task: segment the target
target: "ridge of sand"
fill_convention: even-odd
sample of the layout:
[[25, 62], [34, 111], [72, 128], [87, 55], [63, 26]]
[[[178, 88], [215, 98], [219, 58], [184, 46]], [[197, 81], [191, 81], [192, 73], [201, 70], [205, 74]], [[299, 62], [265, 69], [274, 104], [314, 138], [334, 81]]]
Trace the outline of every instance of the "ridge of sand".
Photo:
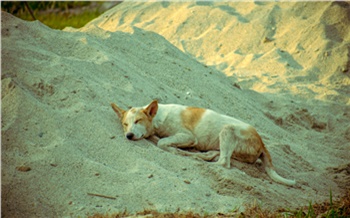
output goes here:
[[[26, 22], [2, 11], [1, 17], [2, 45], [2, 97], [1, 106], [2, 136], [1, 140], [2, 156], [2, 217], [75, 217], [96, 213], [133, 212], [152, 209], [162, 212], [191, 211], [203, 214], [226, 213], [238, 208], [242, 212], [246, 205], [256, 200], [263, 208], [276, 209], [281, 207], [293, 208], [308, 205], [309, 201], [320, 202], [328, 200], [330, 188], [335, 198], [341, 196], [350, 185], [349, 172], [350, 141], [349, 108], [342, 94], [348, 90], [342, 86], [334, 92], [335, 97], [340, 96], [338, 101], [328, 101], [318, 98], [301, 99], [298, 93], [288, 92], [277, 87], [272, 92], [260, 93], [252, 90], [236, 88], [239, 84], [247, 85], [239, 77], [226, 75], [213, 67], [204, 65], [171, 44], [162, 36], [136, 27], [130, 32], [108, 31], [91, 23], [80, 29], [53, 30], [38, 22]], [[260, 165], [249, 165], [234, 161], [230, 170], [209, 163], [166, 153], [147, 141], [130, 142], [123, 137], [122, 128], [108, 103], [114, 102], [123, 107], [146, 105], [153, 99], [157, 99], [162, 103], [176, 103], [209, 108], [238, 118], [256, 126], [272, 156], [277, 172], [288, 178], [298, 180], [298, 186], [291, 188], [271, 182]], [[109, 199], [88, 195], [88, 193], [102, 194], [116, 199]], [[285, 88], [284, 83], [276, 79], [276, 83]], [[266, 76], [274, 76], [266, 70]]]
[[181, 50], [192, 55], [207, 65], [216, 67], [227, 75], [235, 75], [242, 87], [268, 93], [287, 92], [298, 96], [338, 102], [349, 104], [350, 82], [349, 76], [350, 70], [350, 20], [348, 16], [350, 12], [349, 2], [204, 2], [132, 2], [127, 1], [110, 10], [90, 23], [109, 31], [132, 31], [133, 26], [158, 33]]

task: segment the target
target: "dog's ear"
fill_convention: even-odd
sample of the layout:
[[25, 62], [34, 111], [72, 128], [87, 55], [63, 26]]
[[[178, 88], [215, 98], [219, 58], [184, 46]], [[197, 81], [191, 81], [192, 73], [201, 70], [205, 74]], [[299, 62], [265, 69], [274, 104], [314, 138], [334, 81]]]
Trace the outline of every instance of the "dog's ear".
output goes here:
[[151, 102], [147, 107], [147, 108], [144, 109], [144, 112], [149, 116], [153, 118], [156, 114], [158, 110], [158, 104], [157, 100], [155, 100]]
[[116, 113], [120, 119], [122, 119], [126, 111], [118, 107], [116, 104], [112, 103], [111, 104], [112, 108]]

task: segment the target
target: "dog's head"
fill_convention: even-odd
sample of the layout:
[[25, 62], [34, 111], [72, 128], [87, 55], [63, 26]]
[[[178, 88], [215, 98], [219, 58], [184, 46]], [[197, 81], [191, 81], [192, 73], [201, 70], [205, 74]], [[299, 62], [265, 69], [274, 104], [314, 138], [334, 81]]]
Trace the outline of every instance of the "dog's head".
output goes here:
[[147, 106], [143, 108], [141, 107], [134, 107], [126, 111], [120, 108], [115, 104], [111, 103], [112, 108], [117, 114], [119, 118], [122, 123], [124, 129], [125, 137], [130, 140], [138, 140], [143, 138], [147, 138], [153, 134], [154, 134], [154, 129], [152, 123], [152, 121], [156, 114], [158, 110], [158, 103], [155, 99]]

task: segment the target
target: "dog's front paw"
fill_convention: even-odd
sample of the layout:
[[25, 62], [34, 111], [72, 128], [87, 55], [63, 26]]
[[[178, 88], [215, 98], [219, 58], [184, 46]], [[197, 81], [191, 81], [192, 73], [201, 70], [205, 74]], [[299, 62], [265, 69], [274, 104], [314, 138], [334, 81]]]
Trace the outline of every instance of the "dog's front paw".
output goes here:
[[157, 146], [165, 150], [168, 150], [169, 145], [170, 146], [167, 139], [165, 138], [161, 139], [160, 139], [157, 144]]

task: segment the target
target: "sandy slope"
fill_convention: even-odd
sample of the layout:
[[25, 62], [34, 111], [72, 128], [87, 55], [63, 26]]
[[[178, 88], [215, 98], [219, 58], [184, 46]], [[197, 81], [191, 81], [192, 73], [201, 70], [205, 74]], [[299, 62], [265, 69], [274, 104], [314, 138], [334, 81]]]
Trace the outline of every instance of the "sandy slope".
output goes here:
[[183, 51], [191, 54], [207, 65], [213, 65], [226, 74], [235, 76], [243, 86], [261, 92], [289, 92], [294, 95], [300, 95], [313, 98], [336, 101], [349, 104], [350, 82], [349, 78], [350, 34], [349, 4], [338, 2], [284, 2], [280, 3], [268, 2], [247, 3], [249, 2], [214, 3], [210, 2], [162, 3], [127, 2], [110, 10], [98, 19], [94, 20], [90, 25], [96, 25], [106, 30], [113, 31], [117, 30], [132, 31], [132, 26], [156, 32], [162, 35], [173, 44]]
[[[339, 34], [348, 20], [341, 16], [344, 5], [324, 3], [319, 8], [294, 4], [272, 4], [222, 5], [160, 4], [123, 3], [78, 31], [68, 28], [64, 31], [52, 30], [37, 22], [26, 22], [2, 12], [2, 107], [2, 163], [2, 217], [55, 217], [84, 215], [94, 213], [111, 213], [126, 210], [132, 212], [148, 209], [171, 212], [180, 211], [192, 211], [202, 213], [230, 212], [235, 209], [244, 210], [244, 205], [257, 201], [265, 208], [274, 209], [281, 207], [293, 208], [306, 205], [311, 201], [328, 201], [330, 188], [336, 198], [349, 187], [350, 126], [349, 89], [348, 55], [349, 31]], [[291, 188], [271, 182], [259, 164], [249, 165], [233, 161], [233, 168], [227, 169], [209, 163], [166, 153], [147, 141], [130, 142], [123, 138], [121, 126], [108, 103], [115, 102], [123, 107], [145, 105], [155, 98], [162, 103], [176, 103], [206, 107], [241, 119], [256, 126], [271, 154], [277, 171], [283, 176], [297, 180], [299, 185]], [[213, 50], [209, 42], [217, 42], [215, 27], [195, 30], [195, 26], [219, 24], [229, 32], [241, 30], [242, 34], [238, 42], [232, 42], [222, 33], [220, 40], [222, 52]], [[298, 37], [287, 37], [280, 32], [259, 34], [258, 28], [267, 28], [266, 11], [270, 11], [270, 20], [274, 20], [278, 30], [289, 23]], [[143, 30], [151, 26], [155, 32], [163, 10], [173, 11], [162, 20], [174, 19], [160, 35]], [[337, 40], [327, 39], [326, 21], [332, 22], [339, 31], [334, 36]], [[301, 14], [291, 25], [281, 10]], [[192, 28], [180, 30], [180, 17], [186, 23], [198, 22]], [[295, 54], [291, 51], [299, 43], [304, 49]], [[92, 196], [87, 193], [107, 195], [116, 199]], [[196, 32], [198, 40], [190, 40], [183, 37], [194, 38], [189, 29]], [[309, 39], [311, 27], [317, 37], [313, 40]], [[274, 38], [272, 42], [263, 42], [264, 36]], [[330, 17], [320, 23], [319, 14]], [[320, 63], [324, 51], [331, 53]], [[220, 15], [222, 24], [212, 19]], [[21, 166], [30, 167], [30, 171], [23, 172]], [[208, 65], [200, 64], [191, 54]], [[235, 19], [224, 19], [230, 13]], [[199, 12], [195, 18], [189, 14]], [[145, 19], [147, 15], [158, 19]], [[216, 53], [223, 54], [222, 61]], [[130, 27], [131, 22], [139, 27]], [[340, 69], [345, 64], [344, 72]], [[179, 44], [187, 45], [186, 49]]]

